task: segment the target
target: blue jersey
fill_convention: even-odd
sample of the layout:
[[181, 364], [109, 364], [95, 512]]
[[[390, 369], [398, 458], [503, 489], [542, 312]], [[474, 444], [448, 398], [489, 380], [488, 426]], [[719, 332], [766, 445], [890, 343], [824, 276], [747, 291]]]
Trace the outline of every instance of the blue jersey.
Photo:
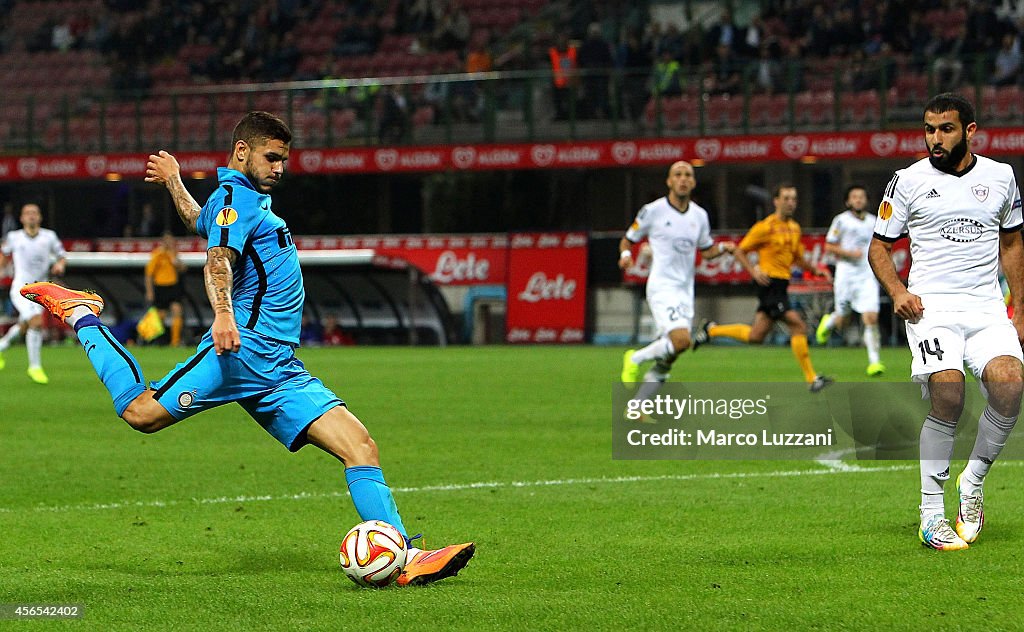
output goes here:
[[234, 169], [218, 168], [219, 187], [206, 202], [197, 221], [197, 233], [208, 240], [208, 248], [227, 247], [239, 254], [233, 269], [233, 309], [237, 325], [273, 339], [298, 346], [302, 311], [304, 303], [304, 290], [296, 247], [285, 222], [271, 211], [271, 197], [256, 190], [245, 175]]

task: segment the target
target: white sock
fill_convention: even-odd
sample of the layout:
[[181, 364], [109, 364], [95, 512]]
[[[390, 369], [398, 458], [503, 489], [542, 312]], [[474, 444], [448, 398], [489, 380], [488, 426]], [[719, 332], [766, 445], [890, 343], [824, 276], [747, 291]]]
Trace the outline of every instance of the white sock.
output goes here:
[[19, 322], [10, 327], [8, 330], [0, 340], [0, 352], [5, 351], [9, 348], [14, 339], [19, 335], [21, 327], [21, 323]]
[[869, 364], [879, 363], [880, 341], [880, 333], [878, 324], [865, 326], [863, 336], [869, 360]]
[[28, 356], [28, 368], [34, 368], [41, 367], [41, 349], [43, 336], [41, 329], [29, 328], [25, 335], [25, 339]]
[[1007, 439], [1017, 420], [1016, 416], [1011, 418], [1002, 416], [988, 405], [979, 419], [977, 439], [961, 482], [962, 492], [969, 494], [982, 487], [983, 482], [993, 463], [1005, 445]]
[[634, 396], [636, 400], [643, 401], [651, 399], [660, 389], [669, 376], [668, 372], [671, 367], [661, 362], [659, 362], [644, 374], [643, 382], [639, 386]]
[[921, 500], [920, 511], [922, 523], [934, 515], [944, 515], [943, 492], [944, 482], [949, 479], [949, 467], [953, 449], [955, 430], [956, 425], [929, 415], [925, 419], [920, 436], [920, 458]]
[[646, 346], [636, 351], [632, 356], [632, 361], [637, 364], [652, 360], [666, 360], [675, 357], [675, 349], [668, 335], [663, 335]]
[[94, 315], [91, 309], [83, 305], [80, 305], [73, 308], [72, 313], [65, 319], [65, 323], [69, 326], [73, 328], [79, 319], [88, 315]]

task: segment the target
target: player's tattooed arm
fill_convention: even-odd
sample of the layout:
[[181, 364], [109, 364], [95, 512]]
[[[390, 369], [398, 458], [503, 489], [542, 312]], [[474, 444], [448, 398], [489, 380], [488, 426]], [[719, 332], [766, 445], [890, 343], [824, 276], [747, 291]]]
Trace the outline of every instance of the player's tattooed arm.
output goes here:
[[207, 264], [204, 269], [204, 276], [207, 295], [214, 313], [232, 313], [232, 302], [231, 297], [233, 281], [232, 266], [238, 256], [236, 252], [226, 247], [213, 247], [208, 250]]
[[185, 225], [192, 233], [196, 232], [196, 225], [201, 211], [201, 207], [186, 189], [180, 175], [180, 167], [174, 156], [162, 150], [148, 158], [145, 181], [159, 183], [166, 187], [170, 193], [177, 212]]
[[226, 247], [213, 247], [208, 250], [207, 264], [204, 268], [204, 276], [207, 294], [214, 313], [214, 322], [211, 328], [211, 335], [216, 353], [219, 355], [225, 351], [237, 352], [241, 344], [240, 337], [234, 317], [231, 297], [233, 280], [232, 266], [238, 256], [236, 252]]

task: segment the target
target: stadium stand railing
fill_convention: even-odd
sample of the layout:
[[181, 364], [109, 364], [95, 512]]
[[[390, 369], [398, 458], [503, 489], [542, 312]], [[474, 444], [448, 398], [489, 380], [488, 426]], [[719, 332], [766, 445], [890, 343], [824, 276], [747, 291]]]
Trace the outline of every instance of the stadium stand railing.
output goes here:
[[[94, 90], [110, 72], [97, 54], [89, 51], [62, 52], [24, 53], [0, 75], [5, 97], [0, 108], [0, 147], [12, 153], [136, 152], [159, 146], [185, 150], [218, 150], [226, 146], [234, 122], [249, 109], [266, 109], [280, 114], [294, 127], [300, 146], [385, 145], [688, 136], [894, 128], [918, 123], [922, 102], [939, 88], [950, 88], [934, 69], [921, 69], [904, 59], [845, 64], [830, 60], [792, 62], [780, 68], [777, 88], [762, 89], [755, 66], [747, 66], [738, 89], [717, 91], [705, 72], [680, 73], [662, 90], [653, 90], [652, 71], [578, 72], [563, 95], [566, 116], [557, 118], [550, 71], [425, 74], [425, 66], [378, 55], [356, 73], [377, 76], [258, 84], [182, 85], [174, 65], [166, 67], [167, 79], [144, 91]], [[1019, 84], [990, 86], [986, 59], [965, 62], [960, 89], [975, 99], [981, 120], [989, 127], [1024, 123], [1024, 89]]]

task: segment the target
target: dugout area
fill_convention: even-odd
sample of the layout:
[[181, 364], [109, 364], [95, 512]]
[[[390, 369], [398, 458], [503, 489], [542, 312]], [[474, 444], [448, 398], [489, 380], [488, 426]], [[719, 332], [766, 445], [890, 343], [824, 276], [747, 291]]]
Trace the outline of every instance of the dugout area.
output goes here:
[[[358, 344], [377, 345], [414, 345], [445, 346], [456, 339], [455, 324], [447, 304], [435, 284], [415, 266], [385, 267], [372, 262], [372, 253], [351, 251], [347, 254], [300, 251], [306, 292], [305, 314], [313, 322], [323, 322], [329, 314], [335, 316], [342, 330]], [[71, 287], [93, 288], [107, 301], [103, 319], [121, 337], [130, 336], [138, 319], [150, 307], [146, 304], [143, 271], [149, 253], [92, 253], [70, 252], [68, 270], [62, 282]], [[182, 275], [186, 339], [197, 339], [212, 324], [213, 314], [205, 293], [202, 270], [206, 253], [181, 253], [188, 270]]]

